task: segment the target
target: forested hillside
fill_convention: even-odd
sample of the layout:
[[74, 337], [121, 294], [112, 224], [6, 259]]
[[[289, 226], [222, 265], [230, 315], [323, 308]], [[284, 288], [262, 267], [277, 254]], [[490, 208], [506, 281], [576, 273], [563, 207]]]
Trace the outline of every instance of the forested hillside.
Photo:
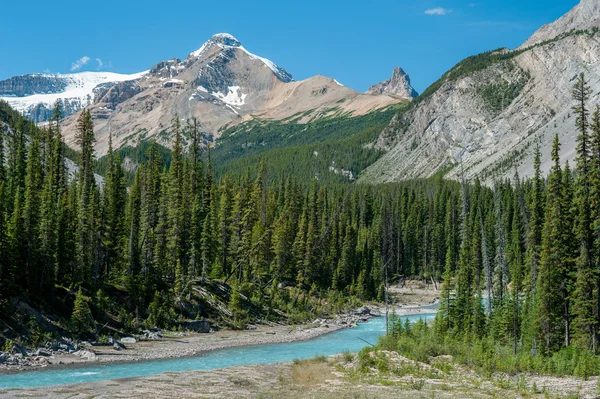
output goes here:
[[[281, 172], [270, 174], [270, 182], [280, 179], [282, 173], [296, 180], [308, 181], [315, 178], [322, 184], [338, 184], [351, 183], [356, 180], [362, 171], [377, 160], [384, 153], [372, 145], [382, 130], [399, 110], [405, 107], [409, 103], [405, 103], [357, 116], [346, 115], [339, 109], [332, 109], [333, 115], [302, 122], [301, 119], [311, 117], [311, 112], [301, 113], [281, 121], [257, 119], [230, 127], [225, 128], [215, 147], [204, 134], [199, 137], [203, 151], [209, 146], [214, 146], [211, 150], [215, 176], [220, 177], [229, 174], [234, 177], [245, 176], [250, 168], [251, 176], [256, 177], [257, 166], [263, 159], [268, 170]], [[145, 160], [147, 148], [154, 143], [147, 140], [139, 142], [136, 146], [127, 146], [115, 151], [125, 166], [128, 184], [132, 183], [136, 167]], [[165, 165], [169, 166], [171, 153], [169, 149], [155, 142], [154, 147], [162, 154]], [[102, 175], [106, 173], [109, 157], [104, 155], [97, 162], [96, 172]], [[192, 140], [189, 129], [183, 129], [182, 138], [185, 148]]]
[[421, 361], [442, 354], [451, 355], [460, 362], [488, 373], [542, 372], [560, 375], [573, 374], [586, 378], [597, 373], [600, 363], [597, 358], [599, 331], [600, 199], [600, 106], [593, 111], [589, 100], [591, 92], [583, 74], [578, 77], [573, 91], [574, 105], [578, 131], [576, 165], [562, 165], [559, 155], [560, 143], [556, 134], [552, 149], [553, 168], [546, 180], [540, 173], [540, 148], [535, 149], [535, 177], [523, 182], [516, 176], [513, 182], [497, 182], [492, 190], [464, 183], [459, 206], [446, 216], [458, 218], [460, 227], [447, 236], [448, 244], [439, 313], [432, 327], [420, 323], [415, 329], [404, 325], [392, 326], [393, 334], [382, 343], [383, 348], [392, 348]]
[[[3, 316], [8, 326], [25, 322], [14, 318], [14, 308], [9, 299], [17, 297], [56, 316], [52, 321], [61, 329], [86, 334], [101, 322], [125, 328], [178, 325], [182, 318], [212, 317], [226, 325], [239, 326], [254, 318], [304, 320], [324, 310], [358, 299], [383, 298], [384, 263], [393, 275], [440, 275], [445, 249], [442, 231], [455, 229], [442, 216], [449, 203], [457, 203], [458, 188], [452, 183], [417, 182], [390, 186], [321, 186], [316, 179], [306, 182], [267, 169], [264, 162], [255, 165], [253, 175], [233, 178], [227, 174], [215, 181], [210, 153], [201, 154], [199, 134], [192, 121], [184, 126], [174, 120], [175, 142], [168, 167], [156, 145], [148, 147], [132, 184], [128, 188], [120, 158], [110, 150], [102, 187], [94, 180], [93, 127], [87, 112], [79, 119], [79, 170], [71, 181], [65, 172], [64, 148], [55, 122], [42, 130], [21, 120], [1, 135], [8, 159], [1, 163], [2, 191], [2, 272], [0, 276]], [[222, 314], [215, 316], [211, 296], [197, 296], [206, 285], [219, 281], [225, 284], [225, 302]], [[422, 249], [422, 225], [429, 219], [437, 236]], [[188, 153], [182, 151], [183, 136], [191, 140]]]

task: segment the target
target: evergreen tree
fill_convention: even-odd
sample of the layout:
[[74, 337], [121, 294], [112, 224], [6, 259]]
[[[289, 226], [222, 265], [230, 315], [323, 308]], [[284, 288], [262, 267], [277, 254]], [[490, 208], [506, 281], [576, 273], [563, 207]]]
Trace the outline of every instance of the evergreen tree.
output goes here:
[[594, 264], [594, 239], [592, 229], [591, 189], [592, 179], [591, 162], [591, 141], [588, 133], [589, 129], [587, 102], [591, 91], [583, 73], [578, 78], [573, 90], [573, 97], [576, 103], [573, 109], [577, 116], [576, 123], [579, 133], [577, 140], [577, 177], [575, 199], [577, 217], [575, 226], [577, 239], [579, 243], [579, 248], [577, 260], [577, 274], [573, 299], [573, 311], [575, 316], [573, 320], [575, 339], [584, 347], [596, 350], [598, 303], [598, 271]]
[[563, 336], [561, 321], [563, 321], [564, 309], [566, 305], [564, 295], [556, 295], [557, 292], [565, 292], [561, 285], [565, 283], [562, 279], [562, 263], [566, 254], [564, 239], [564, 232], [563, 185], [562, 170], [560, 164], [559, 152], [560, 146], [558, 135], [556, 135], [552, 146], [552, 159], [554, 163], [548, 182], [548, 195], [546, 207], [546, 217], [544, 225], [541, 251], [540, 268], [538, 273], [537, 302], [537, 322], [544, 341], [545, 350], [549, 352], [556, 349], [560, 344]]

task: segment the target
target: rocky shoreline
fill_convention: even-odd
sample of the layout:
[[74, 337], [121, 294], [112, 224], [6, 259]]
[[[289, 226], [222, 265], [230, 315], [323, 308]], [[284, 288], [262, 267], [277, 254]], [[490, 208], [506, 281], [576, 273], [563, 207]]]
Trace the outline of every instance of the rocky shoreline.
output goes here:
[[[213, 331], [209, 333], [191, 333], [160, 331], [145, 331], [141, 334], [115, 341], [110, 345], [94, 345], [90, 342], [80, 341], [64, 338], [48, 344], [42, 348], [24, 348], [14, 343], [10, 352], [0, 352], [0, 373], [9, 373], [50, 368], [69, 368], [95, 363], [123, 363], [196, 356], [208, 351], [233, 347], [309, 340], [316, 337], [345, 328], [355, 327], [359, 322], [367, 322], [370, 318], [385, 315], [385, 307], [375, 305], [370, 308], [365, 306], [350, 312], [329, 317], [319, 318], [310, 323], [296, 326], [286, 325], [269, 326], [261, 325], [250, 325], [247, 330], [236, 331], [230, 330]], [[412, 314], [408, 309], [406, 314]]]

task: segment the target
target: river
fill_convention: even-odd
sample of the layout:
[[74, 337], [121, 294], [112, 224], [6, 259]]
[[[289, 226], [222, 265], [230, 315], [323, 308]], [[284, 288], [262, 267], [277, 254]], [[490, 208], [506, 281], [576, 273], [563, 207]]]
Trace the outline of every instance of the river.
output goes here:
[[[372, 319], [353, 328], [344, 329], [306, 341], [238, 347], [212, 351], [199, 356], [164, 360], [156, 360], [131, 363], [116, 363], [92, 364], [75, 368], [63, 368], [22, 372], [13, 374], [0, 374], [0, 389], [27, 388], [83, 383], [97, 381], [155, 375], [167, 372], [179, 372], [191, 370], [213, 370], [227, 367], [257, 364], [268, 364], [293, 361], [295, 359], [308, 359], [318, 355], [328, 356], [341, 353], [345, 351], [357, 352], [369, 343], [376, 344], [378, 337], [385, 332], [385, 320], [382, 316]], [[422, 318], [427, 321], [434, 319], [435, 313], [400, 317], [414, 322]]]

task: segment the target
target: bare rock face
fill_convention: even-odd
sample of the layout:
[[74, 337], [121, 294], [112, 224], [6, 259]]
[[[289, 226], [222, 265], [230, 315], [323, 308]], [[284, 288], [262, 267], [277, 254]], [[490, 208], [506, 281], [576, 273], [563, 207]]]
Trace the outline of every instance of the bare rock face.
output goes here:
[[571, 11], [552, 23], [543, 26], [528, 40], [523, 44], [522, 48], [530, 46], [534, 44], [553, 39], [560, 35], [573, 30], [585, 30], [596, 27], [600, 29], [600, 1], [596, 0], [581, 0], [580, 4], [574, 7]]
[[572, 88], [577, 75], [584, 71], [592, 89], [590, 107], [600, 102], [600, 65], [597, 61], [600, 50], [600, 33], [597, 29], [600, 16], [600, 3], [596, 0], [585, 0], [569, 13], [554, 23], [543, 27], [518, 50], [482, 54], [465, 60], [447, 73], [406, 111], [395, 117], [379, 138], [377, 146], [388, 152], [360, 176], [364, 181], [384, 182], [429, 177], [443, 170], [446, 177], [455, 179], [479, 177], [483, 182], [490, 183], [495, 179], [512, 177], [517, 172], [522, 178], [533, 174], [533, 151], [538, 142], [542, 152], [542, 171], [547, 172], [551, 166], [550, 154], [552, 138], [558, 132], [561, 142], [561, 158], [563, 162], [575, 159], [576, 147], [575, 117], [572, 112]]
[[372, 86], [367, 90], [366, 94], [378, 95], [376, 94], [386, 94], [396, 96], [405, 99], [411, 99], [416, 98], [418, 94], [411, 85], [409, 75], [400, 67], [396, 67], [393, 72], [391, 79], [385, 81]]

